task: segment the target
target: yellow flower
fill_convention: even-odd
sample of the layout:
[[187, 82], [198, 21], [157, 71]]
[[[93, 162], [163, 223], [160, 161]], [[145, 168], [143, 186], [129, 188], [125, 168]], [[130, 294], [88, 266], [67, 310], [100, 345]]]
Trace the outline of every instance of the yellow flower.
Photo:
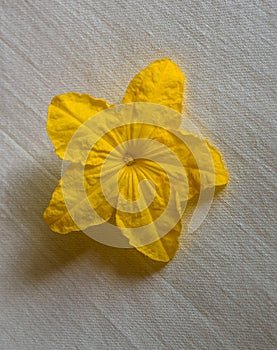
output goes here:
[[[104, 99], [98, 99], [86, 94], [79, 94], [72, 92], [54, 97], [49, 107], [47, 129], [50, 138], [54, 145], [56, 154], [63, 159], [72, 163], [66, 170], [54, 192], [48, 207], [44, 213], [44, 220], [53, 231], [63, 234], [73, 231], [79, 231], [104, 222], [108, 222], [117, 226], [128, 240], [130, 245], [153, 260], [166, 262], [173, 258], [178, 248], [178, 238], [182, 229], [181, 216], [183, 211], [182, 204], [205, 189], [227, 184], [228, 180], [228, 173], [223, 164], [220, 153], [205, 140], [191, 133], [178, 129], [181, 119], [184, 84], [184, 75], [176, 64], [168, 59], [163, 59], [154, 62], [136, 75], [129, 85], [122, 102], [122, 110], [117, 111], [116, 107], [110, 106]], [[144, 122], [123, 123], [113, 129], [109, 123], [111, 116], [122, 119], [139, 114], [143, 115]], [[98, 123], [100, 129], [104, 131], [102, 136], [92, 144], [91, 134], [98, 133], [88, 124], [91, 120]], [[180, 166], [170, 161], [170, 154], [177, 156]], [[182, 179], [181, 168], [185, 171], [186, 181]], [[146, 139], [151, 141], [150, 151]], [[169, 151], [168, 156], [163, 146]], [[145, 106], [148, 110], [145, 117]]]

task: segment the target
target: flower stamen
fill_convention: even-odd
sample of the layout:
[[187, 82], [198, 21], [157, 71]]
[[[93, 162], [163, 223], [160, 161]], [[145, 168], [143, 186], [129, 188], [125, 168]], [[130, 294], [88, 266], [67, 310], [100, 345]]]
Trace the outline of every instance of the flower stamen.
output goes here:
[[124, 155], [123, 160], [127, 166], [133, 165], [135, 163], [135, 159], [129, 154], [125, 154], [125, 157]]

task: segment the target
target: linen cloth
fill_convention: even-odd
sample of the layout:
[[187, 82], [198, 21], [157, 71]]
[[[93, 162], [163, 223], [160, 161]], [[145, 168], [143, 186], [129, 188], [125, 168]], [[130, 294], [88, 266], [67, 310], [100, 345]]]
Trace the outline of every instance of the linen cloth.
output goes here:
[[[276, 1], [178, 1], [152, 0], [124, 1], [37, 0], [31, 1], [1, 0], [1, 233], [0, 258], [0, 348], [4, 350], [27, 349], [269, 349], [276, 349], [276, 198], [275, 163], [276, 138]], [[207, 219], [195, 233], [187, 234], [185, 228], [181, 240], [181, 246], [174, 260], [164, 267], [150, 260], [134, 250], [117, 249], [101, 245], [81, 233], [61, 236], [50, 231], [41, 218], [60, 176], [61, 161], [56, 157], [45, 129], [47, 107], [53, 96], [70, 91], [86, 93], [105, 98], [111, 103], [120, 103], [130, 78], [151, 62], [167, 56], [175, 61], [186, 74], [185, 112], [207, 138], [221, 151], [230, 174], [230, 183], [215, 199]]]

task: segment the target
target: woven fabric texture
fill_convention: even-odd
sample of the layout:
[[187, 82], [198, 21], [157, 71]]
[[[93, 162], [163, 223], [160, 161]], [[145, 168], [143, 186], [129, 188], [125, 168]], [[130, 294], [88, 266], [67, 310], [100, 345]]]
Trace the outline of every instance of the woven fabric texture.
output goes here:
[[[1, 0], [1, 113], [1, 222], [0, 255], [0, 346], [1, 350], [64, 349], [210, 349], [259, 349], [276, 349], [276, 176], [276, 1], [237, 1], [95, 0], [37, 0], [31, 1]], [[120, 102], [130, 79], [150, 62], [167, 56], [177, 63], [187, 76], [185, 112], [207, 138], [221, 150], [230, 174], [230, 183], [215, 199], [207, 219], [195, 233], [182, 235], [180, 248], [175, 259], [163, 268], [134, 250], [116, 249], [99, 244], [81, 233], [61, 236], [50, 231], [41, 218], [59, 178], [61, 162], [55, 155], [45, 129], [47, 107], [53, 96], [69, 91], [84, 92], [107, 99], [111, 104]]]

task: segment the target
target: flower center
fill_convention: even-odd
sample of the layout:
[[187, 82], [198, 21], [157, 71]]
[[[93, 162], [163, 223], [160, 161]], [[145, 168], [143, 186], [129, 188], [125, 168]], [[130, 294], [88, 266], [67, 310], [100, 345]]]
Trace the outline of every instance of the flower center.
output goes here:
[[133, 165], [135, 163], [135, 159], [129, 154], [125, 154], [125, 157], [124, 155], [123, 160], [127, 166]]

